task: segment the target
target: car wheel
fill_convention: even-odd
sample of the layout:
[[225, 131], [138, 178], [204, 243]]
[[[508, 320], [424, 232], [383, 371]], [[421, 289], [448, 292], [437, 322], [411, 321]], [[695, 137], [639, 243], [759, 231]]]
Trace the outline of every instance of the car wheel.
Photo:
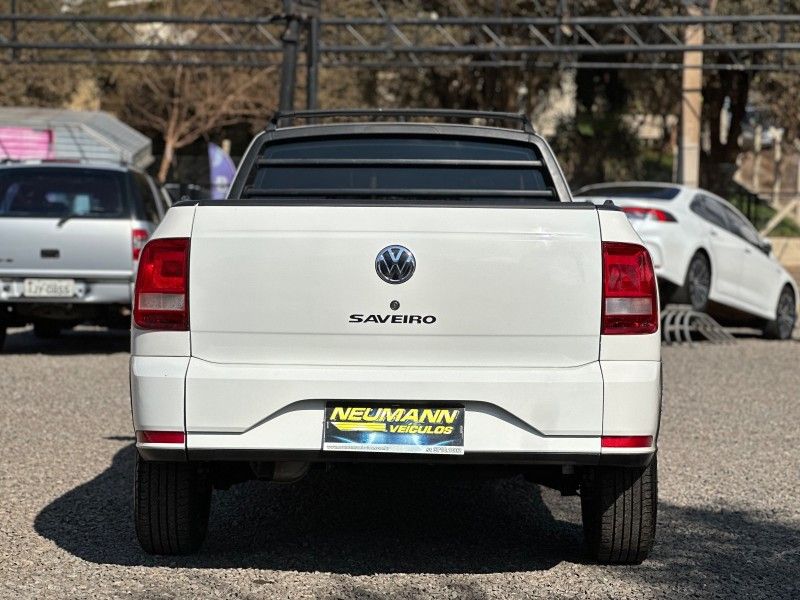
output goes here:
[[4, 345], [6, 338], [6, 327], [4, 324], [0, 324], [0, 352], [2, 352], [4, 347]]
[[140, 545], [146, 553], [162, 555], [178, 555], [196, 552], [202, 544], [207, 530], [211, 496], [211, 484], [197, 466], [190, 463], [145, 461], [137, 454], [136, 463], [134, 504], [135, 528]]
[[767, 322], [763, 330], [764, 336], [771, 339], [776, 339], [785, 340], [790, 338], [794, 329], [797, 316], [796, 311], [796, 303], [794, 294], [790, 287], [786, 286], [782, 291], [777, 304], [776, 313], [776, 319]]
[[595, 560], [604, 564], [639, 564], [648, 556], [655, 538], [657, 510], [657, 459], [655, 455], [647, 467], [597, 467], [585, 471], [580, 489], [584, 534], [589, 554]]
[[61, 332], [61, 328], [58, 323], [51, 321], [38, 321], [34, 323], [34, 334], [37, 338], [44, 339], [50, 339], [58, 337]]
[[701, 312], [705, 312], [707, 308], [708, 304], [711, 282], [711, 268], [707, 257], [703, 254], [697, 252], [692, 259], [687, 272], [686, 281], [686, 290], [689, 302], [694, 310]]

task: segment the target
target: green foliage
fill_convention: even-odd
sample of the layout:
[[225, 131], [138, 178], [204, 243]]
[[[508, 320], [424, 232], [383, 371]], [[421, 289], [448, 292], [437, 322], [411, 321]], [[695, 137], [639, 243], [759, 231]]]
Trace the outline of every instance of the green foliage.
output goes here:
[[668, 182], [672, 181], [673, 167], [673, 156], [670, 150], [666, 152], [651, 148], [647, 148], [642, 151], [642, 166], [643, 174], [642, 179], [648, 181], [653, 181]]
[[595, 117], [581, 113], [574, 119], [563, 119], [557, 127], [557, 135], [551, 140], [551, 144], [564, 170], [570, 185], [576, 188], [588, 184], [606, 181], [617, 181], [643, 178], [645, 161], [640, 142], [633, 131], [625, 124], [620, 115], [612, 113], [607, 115]]

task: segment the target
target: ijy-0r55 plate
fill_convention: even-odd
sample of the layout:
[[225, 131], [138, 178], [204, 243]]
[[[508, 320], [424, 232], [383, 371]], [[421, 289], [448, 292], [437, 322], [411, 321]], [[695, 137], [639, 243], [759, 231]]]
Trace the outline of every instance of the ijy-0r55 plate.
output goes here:
[[74, 297], [76, 290], [75, 281], [72, 279], [25, 279], [23, 283], [23, 295], [26, 297], [54, 297], [63, 298]]

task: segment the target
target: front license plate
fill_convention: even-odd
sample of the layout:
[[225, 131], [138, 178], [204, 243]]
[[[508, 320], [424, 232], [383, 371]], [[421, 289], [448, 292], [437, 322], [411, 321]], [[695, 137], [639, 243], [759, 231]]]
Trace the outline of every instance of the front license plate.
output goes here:
[[464, 454], [464, 406], [431, 406], [400, 404], [354, 403], [333, 403], [326, 404], [323, 451], [339, 451], [460, 455]]
[[71, 297], [75, 295], [75, 281], [71, 279], [24, 279], [23, 294], [26, 297]]

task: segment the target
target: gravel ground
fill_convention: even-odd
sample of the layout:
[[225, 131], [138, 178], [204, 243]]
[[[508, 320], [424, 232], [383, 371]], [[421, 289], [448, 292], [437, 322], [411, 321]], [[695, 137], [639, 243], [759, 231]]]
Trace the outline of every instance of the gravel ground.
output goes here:
[[291, 487], [252, 483], [215, 494], [208, 540], [199, 556], [162, 560], [144, 555], [136, 544], [131, 523], [133, 458], [127, 376], [127, 336], [102, 332], [72, 332], [61, 339], [41, 343], [27, 331], [9, 334], [6, 354], [0, 356], [0, 596], [6, 598], [191, 598], [365, 598], [379, 600], [410, 598], [679, 598], [800, 598], [800, 344], [744, 339], [726, 347], [664, 348], [665, 399], [660, 449], [660, 502], [658, 541], [651, 558], [639, 567], [603, 567], [587, 563], [582, 556], [578, 501], [515, 479], [473, 482], [439, 481], [427, 475], [388, 480], [368, 471], [318, 473]]

